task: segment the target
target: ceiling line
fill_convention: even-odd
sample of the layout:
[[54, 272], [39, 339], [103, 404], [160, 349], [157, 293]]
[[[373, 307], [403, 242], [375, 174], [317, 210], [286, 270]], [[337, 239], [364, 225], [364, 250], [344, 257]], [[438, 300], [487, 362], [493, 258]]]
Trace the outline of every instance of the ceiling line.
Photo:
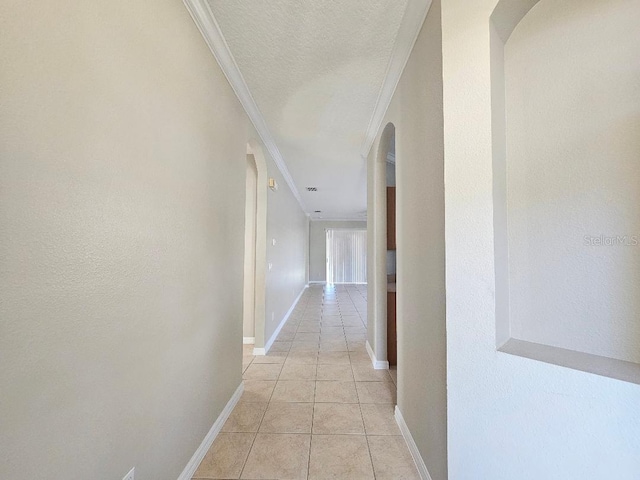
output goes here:
[[360, 155], [367, 158], [383, 121], [396, 89], [432, 3], [432, 0], [409, 0], [402, 19], [385, 75], [372, 116], [369, 122]]
[[206, 0], [183, 0], [185, 5], [231, 86], [248, 116], [277, 166], [301, 208], [306, 214], [306, 208], [297, 188], [273, 137], [257, 105], [233, 56], [218, 24]]

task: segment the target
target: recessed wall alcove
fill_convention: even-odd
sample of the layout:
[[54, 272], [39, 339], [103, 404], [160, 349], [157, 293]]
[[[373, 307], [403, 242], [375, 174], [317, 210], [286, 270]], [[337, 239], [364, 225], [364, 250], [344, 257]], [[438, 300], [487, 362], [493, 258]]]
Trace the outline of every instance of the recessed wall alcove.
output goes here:
[[637, 26], [640, 10], [639, 0], [501, 0], [491, 16], [492, 121], [496, 295], [496, 337], [499, 351], [640, 384], [640, 30]]

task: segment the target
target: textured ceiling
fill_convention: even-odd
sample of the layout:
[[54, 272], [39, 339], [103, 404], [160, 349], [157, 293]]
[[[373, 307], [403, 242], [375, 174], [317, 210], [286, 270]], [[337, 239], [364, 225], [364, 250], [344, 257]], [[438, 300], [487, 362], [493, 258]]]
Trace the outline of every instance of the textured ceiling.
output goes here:
[[[360, 157], [360, 150], [385, 76], [397, 34], [408, 0], [351, 0], [347, 1], [253, 0], [233, 1], [209, 0], [209, 4], [241, 72], [284, 159], [309, 213], [316, 219], [320, 216], [313, 211], [322, 210], [322, 218], [362, 218], [366, 208], [366, 162]], [[317, 187], [319, 191], [312, 193], [305, 191], [307, 186]]]

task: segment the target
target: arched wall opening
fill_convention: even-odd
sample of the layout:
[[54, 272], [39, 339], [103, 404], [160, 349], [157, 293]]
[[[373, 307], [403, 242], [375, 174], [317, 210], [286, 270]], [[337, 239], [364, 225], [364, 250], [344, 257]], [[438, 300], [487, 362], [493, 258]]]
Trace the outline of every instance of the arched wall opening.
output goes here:
[[252, 154], [246, 154], [246, 161], [245, 207], [245, 242], [244, 265], [243, 313], [243, 343], [252, 345], [255, 344], [255, 296], [256, 244], [257, 206], [257, 169], [255, 159]]
[[[245, 248], [251, 249], [252, 239], [254, 247], [253, 252], [245, 250], [245, 290], [244, 307], [250, 310], [243, 314], [243, 335], [254, 340], [254, 355], [263, 355], [265, 342], [266, 280], [267, 214], [267, 170], [265, 158], [259, 143], [252, 140], [247, 143], [247, 191], [255, 184], [255, 196], [251, 194], [247, 196], [245, 215], [255, 204], [255, 224], [251, 225], [252, 219], [249, 220], [249, 226], [245, 225]], [[251, 319], [253, 319], [253, 335], [246, 335], [250, 330]], [[253, 294], [253, 299], [246, 297]]]
[[496, 289], [496, 344], [500, 351], [640, 384], [640, 245], [640, 82], [640, 32], [635, 21], [640, 15], [640, 2], [625, 0], [599, 1], [501, 0], [491, 18], [492, 105], [495, 265]]
[[396, 169], [395, 128], [394, 124], [389, 124], [389, 135], [387, 151], [385, 160], [386, 210], [386, 283], [387, 311], [386, 318], [387, 332], [386, 336], [387, 358], [390, 368], [395, 368], [398, 362], [397, 303], [396, 299], [397, 289], [397, 247], [396, 236], [397, 230], [396, 221], [397, 217], [396, 212], [397, 208], [396, 195]]
[[373, 220], [368, 223], [369, 231], [373, 238], [372, 246], [370, 250], [373, 266], [370, 270], [369, 287], [369, 318], [373, 320], [369, 324], [369, 345], [371, 349], [370, 354], [374, 359], [374, 367], [381, 369], [389, 368], [388, 355], [388, 333], [387, 326], [389, 273], [395, 273], [395, 245], [393, 250], [389, 249], [388, 240], [389, 230], [387, 204], [388, 164], [389, 155], [391, 151], [395, 163], [395, 127], [393, 123], [388, 123], [383, 130], [375, 155], [373, 178], [374, 201]]

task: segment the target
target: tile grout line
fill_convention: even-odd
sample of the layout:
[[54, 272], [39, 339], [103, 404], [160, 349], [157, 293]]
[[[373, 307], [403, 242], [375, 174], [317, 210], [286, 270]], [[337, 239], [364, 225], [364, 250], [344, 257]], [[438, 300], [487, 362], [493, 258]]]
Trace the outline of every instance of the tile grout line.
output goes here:
[[[316, 401], [317, 393], [318, 376], [318, 371], [320, 364], [320, 360], [319, 356], [323, 353], [345, 353], [348, 360], [349, 369], [351, 373], [351, 378], [347, 383], [353, 383], [355, 390], [358, 408], [363, 428], [363, 434], [366, 438], [368, 452], [373, 472], [375, 479], [375, 470], [373, 467], [373, 463], [367, 431], [364, 420], [361, 400], [356, 385], [356, 377], [354, 369], [353, 355], [360, 352], [357, 345], [350, 347], [344, 323], [344, 316], [351, 316], [358, 315], [366, 334], [366, 326], [359, 311], [355, 306], [352, 293], [348, 288], [345, 288], [343, 301], [339, 300], [337, 295], [333, 300], [336, 302], [331, 304], [324, 303], [329, 299], [325, 296], [326, 292], [322, 290], [321, 304], [311, 303], [312, 297], [306, 294], [306, 300], [304, 304], [304, 310], [299, 311], [287, 321], [287, 325], [291, 328], [295, 328], [295, 332], [287, 331], [288, 335], [293, 334], [289, 348], [286, 352], [277, 352], [284, 355], [284, 360], [275, 379], [275, 385], [269, 396], [266, 407], [260, 419], [258, 430], [255, 434], [248, 455], [244, 462], [240, 476], [244, 473], [248, 460], [269, 408], [273, 401], [273, 397], [278, 383], [285, 380], [282, 376], [285, 365], [291, 357], [293, 345], [296, 341], [295, 336], [299, 333], [317, 333], [315, 332], [298, 332], [301, 322], [312, 322], [318, 324], [319, 329], [318, 338], [313, 353], [315, 357], [315, 362], [309, 363], [314, 366], [315, 375], [314, 379], [311, 426], [309, 452], [307, 463], [307, 478], [310, 479], [311, 453], [311, 446], [314, 434], [313, 429], [315, 418], [315, 407], [319, 402]], [[346, 350], [333, 350], [331, 347], [327, 350], [322, 349], [323, 340], [323, 336], [330, 333], [325, 329], [330, 327], [339, 327], [341, 332], [340, 339], [346, 346]], [[326, 316], [338, 316], [340, 319], [340, 325], [325, 325], [322, 319]], [[325, 315], [324, 310], [327, 305], [331, 305], [339, 311], [336, 313], [329, 313]], [[318, 316], [318, 319], [307, 319], [306, 314], [313, 311], [313, 316]], [[338, 366], [346, 364], [339, 363], [327, 363], [326, 365]], [[333, 434], [327, 433], [326, 435], [335, 435], [354, 436], [354, 434]], [[350, 402], [320, 402], [321, 403], [329, 403], [350, 404]], [[326, 380], [340, 382], [345, 381], [338, 378], [336, 379], [330, 379]], [[348, 311], [355, 308], [356, 312], [342, 311], [345, 306]], [[254, 363], [255, 355], [247, 366], [247, 368]], [[331, 342], [336, 339], [331, 337], [325, 341]], [[304, 354], [307, 351], [303, 350], [298, 353]], [[309, 365], [304, 362], [299, 365]], [[355, 293], [362, 295], [359, 290]], [[320, 313], [315, 313], [318, 308]], [[354, 340], [355, 343], [360, 340]], [[313, 305], [313, 309], [309, 308]], [[359, 332], [351, 332], [355, 334]]]
[[[275, 391], [275, 387], [277, 384], [277, 378], [276, 383], [267, 403], [266, 407], [262, 415], [256, 431], [252, 442], [247, 455], [243, 463], [239, 478], [241, 478], [247, 463], [252, 450], [255, 444], [256, 439], [265, 416], [267, 411], [269, 407], [271, 397], [273, 396], [273, 392]], [[278, 379], [281, 372], [282, 366], [278, 375]]]
[[[371, 463], [371, 467], [374, 479], [375, 480], [376, 476], [375, 468], [374, 466], [373, 459], [369, 442], [369, 435], [367, 434], [367, 430], [362, 409], [362, 404], [360, 401], [360, 396], [358, 392], [357, 385], [356, 383], [356, 394], [358, 397], [358, 402], [361, 418], [363, 425], [365, 440], [367, 447], [367, 451], [369, 455], [369, 459]], [[355, 373], [353, 370], [353, 363], [351, 363], [352, 372], [354, 377], [355, 382]]]
[[[316, 357], [316, 380], [314, 383], [314, 391], [313, 400], [314, 400], [312, 409], [311, 430], [310, 435], [309, 452], [307, 462], [307, 480], [309, 480], [310, 474], [311, 458], [311, 454], [313, 442], [313, 430], [315, 418], [315, 412], [317, 385], [317, 370], [319, 350], [318, 349], [318, 354]], [[320, 331], [319, 340], [322, 333], [322, 327], [321, 318], [320, 316], [319, 325]]]
[[376, 476], [375, 467], [374, 468], [373, 458], [370, 447], [369, 440], [369, 436], [367, 435], [365, 435], [365, 437], [367, 445], [367, 449], [369, 454], [369, 459], [370, 457], [372, 471], [374, 476], [374, 480], [375, 480]]
[[[263, 422], [270, 405], [274, 393], [281, 374], [284, 367], [284, 361], [275, 380], [275, 384], [273, 389], [266, 404], [266, 408], [262, 414], [257, 430], [255, 434], [247, 455], [243, 463], [239, 478], [241, 478], [247, 463], [249, 457], [253, 448]], [[285, 359], [285, 363], [289, 354], [288, 350]], [[252, 360], [249, 365], [253, 364], [254, 356]], [[273, 353], [279, 353], [278, 351]], [[288, 319], [287, 323], [290, 321]]]

